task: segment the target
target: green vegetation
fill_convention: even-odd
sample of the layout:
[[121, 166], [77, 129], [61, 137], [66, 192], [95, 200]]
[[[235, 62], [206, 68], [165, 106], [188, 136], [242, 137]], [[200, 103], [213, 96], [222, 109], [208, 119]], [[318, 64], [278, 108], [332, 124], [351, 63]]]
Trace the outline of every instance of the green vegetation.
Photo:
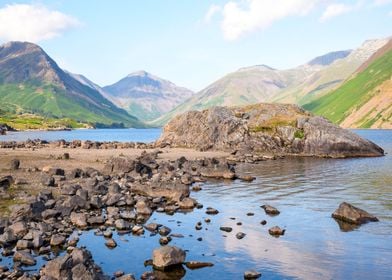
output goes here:
[[[336, 123], [340, 123], [351, 113], [353, 109], [359, 108], [365, 104], [369, 99], [373, 97], [373, 92], [375, 88], [392, 77], [392, 49], [372, 63], [363, 71], [357, 74], [351, 79], [345, 82], [342, 86], [335, 90], [318, 99], [303, 106], [304, 108], [327, 118]], [[372, 122], [371, 120], [362, 125], [363, 127], [367, 127], [371, 126]]]
[[[53, 85], [43, 85], [39, 86], [31, 84], [4, 84], [0, 86], [0, 101], [2, 105], [2, 112], [0, 112], [0, 121], [9, 125], [17, 129], [25, 129], [52, 128], [62, 126], [71, 128], [86, 127], [81, 123], [101, 124], [105, 126], [111, 126], [114, 122], [123, 126], [142, 126], [139, 121], [122, 110], [117, 108], [102, 97], [100, 101], [98, 97], [90, 98], [96, 93], [87, 87], [82, 90], [87, 90], [86, 94], [86, 98], [76, 94], [72, 95], [61, 88]], [[88, 98], [93, 99], [96, 103], [89, 102]]]
[[304, 138], [304, 131], [302, 130], [297, 130], [296, 132], [295, 130], [294, 136], [295, 138], [302, 139]]

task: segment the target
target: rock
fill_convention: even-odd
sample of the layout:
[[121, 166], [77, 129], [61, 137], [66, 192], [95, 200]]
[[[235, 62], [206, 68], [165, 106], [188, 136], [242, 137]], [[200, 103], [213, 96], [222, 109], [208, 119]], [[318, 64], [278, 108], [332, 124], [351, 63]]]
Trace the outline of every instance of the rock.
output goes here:
[[41, 279], [47, 280], [56, 279], [66, 280], [71, 279], [98, 280], [106, 280], [111, 279], [102, 273], [102, 269], [97, 266], [93, 261], [90, 252], [84, 249], [74, 248], [71, 253], [68, 253], [63, 256], [56, 257], [56, 258], [47, 262], [45, 266], [41, 268], [40, 273]]
[[165, 226], [163, 226], [159, 228], [158, 233], [162, 236], [167, 236], [169, 233], [170, 235], [171, 229]]
[[65, 176], [65, 171], [63, 169], [56, 167], [48, 166], [46, 166], [42, 168], [42, 172], [46, 173], [52, 176], [55, 175], [61, 176]]
[[242, 232], [238, 232], [236, 235], [236, 238], [239, 239], [243, 239], [246, 235], [246, 234]]
[[87, 218], [86, 214], [82, 213], [80, 213], [72, 212], [70, 216], [71, 222], [76, 226], [80, 228], [84, 228], [87, 227]]
[[232, 230], [232, 228], [230, 227], [221, 226], [220, 229], [222, 231], [227, 232], [231, 232]]
[[13, 260], [27, 266], [32, 266], [36, 264], [36, 261], [31, 254], [25, 251], [16, 251], [13, 257]]
[[69, 153], [65, 153], [62, 155], [62, 159], [67, 160], [71, 159], [70, 158], [70, 154]]
[[138, 215], [144, 215], [148, 216], [152, 214], [152, 210], [149, 208], [147, 203], [143, 200], [139, 200], [136, 204], [136, 211]]
[[206, 214], [213, 215], [215, 215], [219, 213], [219, 211], [211, 207], [207, 207], [206, 212]]
[[379, 221], [378, 218], [361, 209], [354, 206], [346, 202], [342, 202], [332, 215], [332, 217], [338, 220], [352, 224], [359, 225], [369, 222], [374, 221]]
[[159, 243], [162, 245], [167, 245], [172, 239], [173, 238], [166, 236], [164, 236], [159, 239]]
[[119, 280], [136, 280], [136, 278], [131, 274], [128, 274], [124, 275], [115, 279]]
[[0, 190], [6, 190], [11, 186], [14, 181], [12, 176], [4, 176], [6, 177], [1, 177], [0, 180]]
[[163, 270], [169, 267], [182, 264], [185, 260], [186, 254], [183, 250], [177, 247], [173, 246], [163, 246], [153, 251], [153, 264], [154, 268]]
[[126, 230], [130, 228], [130, 224], [126, 221], [122, 219], [119, 219], [115, 221], [115, 225], [116, 229], [121, 230]]
[[[360, 137], [353, 132], [343, 129], [321, 117], [315, 116], [296, 105], [284, 104], [273, 104], [262, 103], [241, 107], [214, 107], [201, 111], [190, 111], [175, 117], [164, 127], [162, 135], [155, 144], [159, 146], [164, 145], [174, 147], [184, 147], [205, 150], [238, 151], [246, 155], [250, 151], [261, 154], [270, 154], [329, 157], [383, 156], [384, 152], [380, 147], [373, 143]], [[300, 137], [296, 136], [300, 130]]]
[[195, 207], [196, 201], [194, 199], [187, 197], [183, 199], [179, 202], [179, 205], [180, 209], [193, 209]]
[[134, 170], [135, 168], [135, 161], [129, 158], [123, 157], [115, 157], [106, 162], [104, 168], [104, 173], [109, 174], [128, 173]]
[[246, 271], [244, 274], [244, 279], [257, 279], [261, 277], [261, 273], [254, 270], [248, 270], [250, 271]]
[[117, 244], [114, 239], [110, 238], [111, 239], [108, 239], [105, 243], [106, 246], [110, 248], [114, 248], [118, 245]]
[[156, 232], [159, 226], [158, 224], [154, 223], [150, 223], [146, 225], [145, 224], [145, 229], [151, 232]]
[[24, 238], [22, 237], [28, 233], [28, 227], [26, 223], [22, 221], [18, 222], [16, 222], [9, 226], [9, 229], [11, 229], [16, 237], [19, 238]]
[[263, 206], [259, 206], [264, 209], [265, 213], [269, 215], [279, 215], [280, 213], [280, 211], [276, 208], [269, 205], [261, 205]]
[[16, 249], [18, 250], [22, 250], [29, 249], [33, 247], [32, 244], [32, 242], [27, 240], [18, 240], [16, 244]]
[[133, 226], [132, 231], [133, 234], [138, 235], [142, 235], [144, 232], [144, 230], [143, 226], [138, 225], [134, 225], [136, 226]]
[[11, 159], [10, 165], [10, 169], [13, 170], [18, 170], [20, 166], [20, 160], [18, 159], [13, 159], [12, 161]]
[[95, 217], [90, 217], [87, 219], [87, 223], [91, 225], [101, 225], [105, 223], [105, 221], [104, 217], [100, 216], [93, 216]]
[[265, 220], [263, 220], [259, 223], [262, 225], [266, 225], [267, 223], [267, 221]]
[[239, 179], [245, 182], [251, 182], [255, 180], [256, 178], [256, 177], [249, 175], [241, 175], [237, 177], [239, 178]]
[[120, 271], [116, 271], [114, 274], [114, 277], [117, 278], [118, 278], [124, 275], [125, 274], [122, 270], [118, 270]]
[[54, 235], [53, 234], [50, 240], [50, 245], [53, 246], [59, 246], [64, 244], [66, 240], [66, 239], [63, 235], [57, 234]]
[[281, 229], [280, 227], [276, 226], [273, 227], [269, 229], [269, 234], [273, 236], [279, 236], [284, 235], [285, 231], [285, 229]]
[[197, 269], [198, 269], [206, 267], [210, 267], [214, 266], [214, 264], [209, 262], [204, 262], [192, 261], [188, 261], [190, 262], [186, 262], [185, 265], [188, 268], [192, 270]]

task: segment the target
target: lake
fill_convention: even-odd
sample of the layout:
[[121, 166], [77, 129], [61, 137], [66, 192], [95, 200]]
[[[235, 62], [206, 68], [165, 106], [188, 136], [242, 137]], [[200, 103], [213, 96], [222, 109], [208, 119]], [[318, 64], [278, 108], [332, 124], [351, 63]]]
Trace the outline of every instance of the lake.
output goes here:
[[[214, 266], [197, 270], [183, 270], [184, 279], [243, 279], [244, 270], [254, 269], [263, 273], [262, 279], [392, 279], [392, 130], [355, 130], [355, 132], [383, 147], [387, 153], [386, 157], [373, 158], [339, 159], [291, 158], [264, 162], [251, 166], [241, 166], [241, 170], [257, 177], [251, 184], [239, 181], [209, 182], [202, 185], [202, 191], [190, 194], [204, 205], [204, 209], [197, 209], [189, 213], [177, 213], [172, 216], [155, 212], [148, 222], [156, 222], [170, 227], [173, 233], [183, 234], [184, 238], [173, 238], [172, 244], [187, 250], [187, 260], [214, 262]], [[80, 236], [79, 246], [86, 246], [92, 253], [94, 259], [109, 276], [119, 269], [134, 274], [139, 278], [143, 272], [152, 269], [143, 265], [144, 261], [151, 258], [152, 251], [159, 246], [159, 236], [150, 237], [148, 232], [141, 236], [125, 235], [113, 235], [119, 246], [111, 250], [104, 245], [106, 239], [94, 235], [94, 231], [87, 231]], [[377, 216], [380, 222], [366, 224], [358, 228], [342, 229], [330, 215], [344, 200]], [[267, 216], [259, 206], [269, 204], [278, 208], [282, 214], [273, 217]], [[276, 225], [286, 229], [285, 235], [278, 238], [268, 235], [268, 229]], [[146, 135], [139, 135], [137, 139], [152, 139], [153, 134], [159, 135], [158, 130], [146, 130]], [[205, 208], [209, 206], [219, 209], [219, 214], [214, 216], [205, 215]], [[125, 130], [124, 134], [118, 132], [129, 141], [140, 141], [124, 135], [128, 133], [137, 133], [145, 130]], [[226, 233], [219, 230], [219, 226], [232, 226], [234, 231]], [[236, 239], [235, 234], [240, 231], [247, 234], [243, 240]], [[195, 230], [195, 226], [200, 220], [203, 224], [203, 229], [199, 231]], [[62, 132], [62, 139], [71, 139], [69, 135], [73, 132]], [[4, 257], [1, 263], [11, 265], [11, 260]], [[118, 130], [105, 131], [105, 135], [113, 131], [112, 138]], [[265, 227], [259, 223], [263, 220], [268, 221]], [[203, 222], [206, 217], [211, 219], [210, 223]], [[76, 131], [82, 134], [92, 133], [87, 131]], [[101, 137], [89, 140], [102, 140]], [[248, 216], [251, 211], [254, 215]]]
[[154, 128], [150, 129], [79, 129], [68, 131], [32, 131], [12, 132], [8, 132], [7, 135], [0, 135], [0, 141], [25, 141], [29, 139], [38, 139], [50, 141], [63, 140], [69, 141], [78, 140], [86, 140], [106, 142], [112, 141], [125, 142], [153, 142], [159, 137], [162, 131], [160, 128]]

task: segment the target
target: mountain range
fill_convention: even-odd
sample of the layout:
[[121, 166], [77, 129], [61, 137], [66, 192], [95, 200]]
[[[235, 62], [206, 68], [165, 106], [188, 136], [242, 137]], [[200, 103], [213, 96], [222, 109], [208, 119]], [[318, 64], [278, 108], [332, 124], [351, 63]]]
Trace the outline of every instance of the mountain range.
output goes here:
[[338, 87], [364, 63], [379, 49], [387, 43], [389, 39], [379, 39], [375, 40], [367, 40], [363, 45], [356, 49], [336, 52], [332, 52], [314, 59], [307, 63], [291, 69], [283, 70], [278, 70], [265, 65], [259, 65], [242, 68], [221, 78], [196, 94], [191, 98], [168, 113], [157, 119], [152, 122], [156, 126], [162, 125], [176, 115], [191, 110], [200, 110], [219, 105], [231, 106], [238, 105], [246, 105], [261, 102], [294, 103], [303, 105], [312, 101]]
[[221, 78], [197, 93], [167, 81], [145, 71], [133, 72], [112, 85], [101, 87], [82, 75], [71, 73], [61, 69], [38, 45], [25, 42], [10, 42], [0, 46], [0, 118], [5, 113], [18, 115], [31, 114], [47, 118], [61, 119], [66, 118], [77, 122], [90, 124], [97, 127], [107, 126], [143, 127], [147, 124], [151, 126], [161, 126], [178, 114], [191, 110], [200, 110], [218, 105], [222, 106], [247, 105], [261, 102], [296, 103], [345, 127], [390, 128], [392, 107], [391, 80], [392, 73], [391, 50], [392, 46], [391, 39], [366, 40], [358, 49], [331, 52], [317, 57], [302, 65], [291, 69], [279, 70], [266, 65], [258, 65], [242, 68]]
[[130, 115], [124, 110], [119, 108], [103, 96], [99, 91], [80, 82], [71, 75], [64, 71], [38, 46], [32, 43], [20, 42], [10, 42], [0, 46], [0, 101], [2, 105], [2, 111], [18, 114], [29, 113], [54, 118], [69, 118], [81, 122], [104, 126], [111, 126], [115, 125], [141, 127], [145, 126], [135, 117]]

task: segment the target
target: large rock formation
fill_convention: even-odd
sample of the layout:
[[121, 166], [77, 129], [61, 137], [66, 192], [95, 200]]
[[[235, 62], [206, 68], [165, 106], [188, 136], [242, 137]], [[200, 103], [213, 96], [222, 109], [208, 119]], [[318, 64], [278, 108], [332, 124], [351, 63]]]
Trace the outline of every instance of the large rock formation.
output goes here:
[[177, 116], [164, 127], [163, 134], [156, 144], [162, 146], [195, 148], [201, 150], [220, 150], [233, 152], [238, 151], [243, 153], [331, 157], [384, 156], [383, 149], [371, 142], [358, 136], [354, 133], [343, 129], [331, 123], [324, 118], [315, 116], [295, 105], [281, 104], [261, 104], [243, 107], [216, 107], [202, 111], [193, 111]]

